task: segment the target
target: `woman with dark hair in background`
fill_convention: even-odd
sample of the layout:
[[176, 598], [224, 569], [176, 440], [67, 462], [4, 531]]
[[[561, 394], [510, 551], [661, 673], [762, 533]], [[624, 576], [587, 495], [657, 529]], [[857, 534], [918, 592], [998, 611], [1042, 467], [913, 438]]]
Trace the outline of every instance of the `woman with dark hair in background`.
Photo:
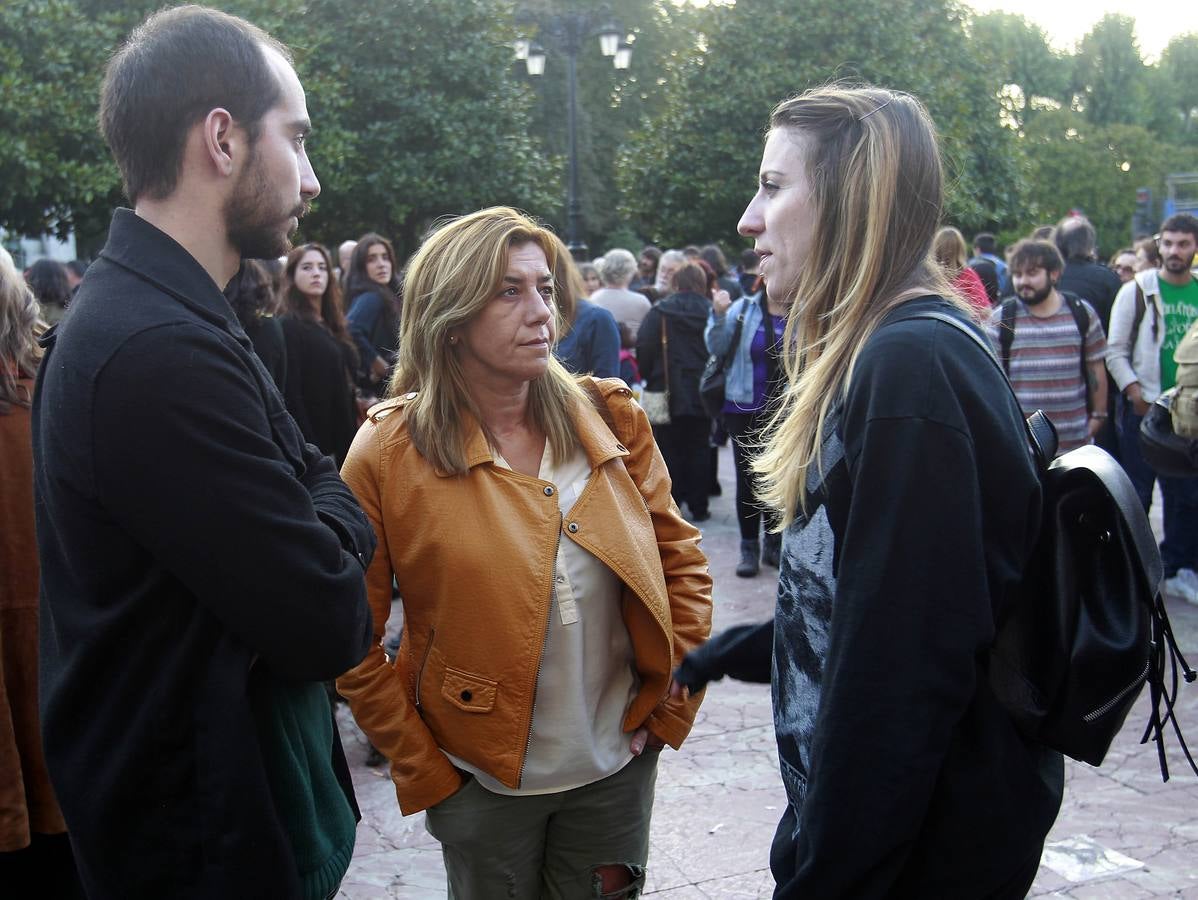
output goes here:
[[[782, 379], [780, 356], [786, 311], [781, 304], [769, 301], [764, 290], [735, 301], [717, 294], [705, 333], [707, 348], [716, 358], [723, 359], [732, 352], [726, 371], [725, 402], [722, 422], [732, 440], [736, 485], [735, 503], [741, 538], [736, 575], [745, 578], [758, 575], [762, 563], [777, 568], [779, 564], [781, 535], [774, 530], [776, 516], [765, 512], [755, 495], [756, 478], [750, 467], [761, 429], [765, 425], [770, 404]], [[764, 524], [764, 549], [761, 541]]]
[[1138, 272], [1161, 267], [1162, 262], [1156, 240], [1152, 237], [1145, 237], [1134, 242], [1136, 261], [1136, 271]]
[[367, 399], [383, 394], [384, 383], [395, 360], [402, 290], [393, 248], [390, 242], [376, 233], [367, 233], [360, 238], [352, 254], [345, 292], [348, 302], [346, 319], [358, 354], [358, 382]]
[[36, 885], [39, 897], [82, 898], [63, 817], [52, 790], [42, 750], [38, 692], [39, 573], [34, 524], [33, 470], [30, 408], [41, 351], [36, 340], [41, 330], [37, 302], [15, 268], [7, 251], [0, 247], [0, 449], [0, 573], [0, 727], [0, 885], [15, 895]]
[[40, 307], [40, 317], [48, 325], [53, 325], [60, 321], [71, 298], [71, 290], [66, 267], [63, 263], [48, 259], [41, 259], [34, 263], [27, 272], [26, 281]]
[[1137, 260], [1135, 252], [1132, 248], [1122, 248], [1110, 256], [1108, 267], [1119, 277], [1122, 284], [1128, 283], [1135, 276]]
[[653, 306], [643, 320], [637, 336], [637, 362], [648, 391], [668, 391], [670, 423], [653, 425], [654, 433], [671, 475], [675, 501], [689, 505], [692, 521], [699, 522], [709, 519], [708, 499], [711, 422], [699, 398], [699, 383], [708, 355], [704, 340], [704, 332], [711, 307], [708, 297], [709, 271], [696, 261], [681, 266], [672, 276], [673, 293]]
[[227, 297], [241, 326], [250, 339], [255, 351], [271, 375], [280, 392], [285, 392], [287, 380], [287, 357], [282, 328], [275, 314], [278, 310], [278, 294], [273, 276], [263, 261], [245, 260], [238, 278], [232, 281]]
[[323, 245], [310, 243], [293, 249], [288, 255], [285, 272], [283, 331], [286, 343], [288, 372], [286, 401], [305, 438], [342, 465], [357, 427], [357, 414], [353, 378], [358, 366], [358, 356], [342, 311], [338, 286], [333, 274], [331, 255]]
[[707, 244], [700, 249], [700, 258], [712, 269], [719, 283], [719, 287], [728, 292], [730, 299], [734, 301], [740, 298], [743, 292], [739, 281], [729, 274], [726, 258], [721, 248], [716, 244]]
[[584, 298], [584, 287], [581, 276], [566, 247], [555, 234], [550, 237], [555, 242], [556, 254], [553, 270], [555, 299], [561, 315], [563, 332], [559, 337], [553, 353], [569, 372], [578, 375], [591, 374], [598, 378], [619, 377], [620, 333], [614, 317], [610, 312]]

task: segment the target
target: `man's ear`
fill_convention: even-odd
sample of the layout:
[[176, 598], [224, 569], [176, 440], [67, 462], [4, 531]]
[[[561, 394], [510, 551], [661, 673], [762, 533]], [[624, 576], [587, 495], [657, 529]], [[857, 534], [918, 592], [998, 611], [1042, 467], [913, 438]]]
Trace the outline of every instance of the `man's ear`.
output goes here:
[[237, 128], [232, 116], [227, 110], [218, 107], [211, 110], [203, 121], [201, 131], [201, 143], [205, 157], [221, 175], [231, 175], [234, 170], [245, 145], [243, 132]]

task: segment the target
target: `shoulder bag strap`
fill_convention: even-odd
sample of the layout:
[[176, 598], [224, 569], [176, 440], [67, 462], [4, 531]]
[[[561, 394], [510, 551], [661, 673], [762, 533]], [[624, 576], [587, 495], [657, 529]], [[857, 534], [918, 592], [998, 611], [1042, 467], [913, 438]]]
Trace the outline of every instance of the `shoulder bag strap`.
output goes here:
[[1086, 343], [1087, 335], [1090, 325], [1090, 318], [1081, 299], [1074, 293], [1062, 291], [1061, 294], [1073, 317], [1080, 336], [1080, 369], [1082, 381], [1085, 389], [1087, 412], [1092, 412], [1091, 393], [1086, 361]]
[[667, 316], [661, 314], [661, 342], [663, 363], [664, 379], [664, 390], [668, 393], [670, 389], [669, 385], [670, 377], [668, 355], [668, 343]]
[[727, 370], [735, 356], [743, 332], [744, 320], [747, 313], [747, 304], [744, 304], [741, 312], [736, 321], [731, 339], [721, 364], [721, 370]]
[[[1024, 419], [1025, 433], [1036, 460], [1038, 471], [1043, 472], [1056, 455], [1057, 443], [1055, 428], [1042, 412], [1038, 411], [1031, 416]], [[942, 312], [929, 311], [909, 315], [893, 320], [889, 324], [918, 319], [930, 319], [949, 325], [969, 337], [981, 350], [1000, 373], [1018, 409], [1023, 409], [1011, 384], [988, 342], [967, 325], [955, 317]]]
[[1016, 302], [1013, 298], [1006, 298], [1001, 305], [1001, 319], [999, 331], [999, 338], [1002, 370], [1009, 378], [1011, 349], [1013, 344], [1017, 311]]

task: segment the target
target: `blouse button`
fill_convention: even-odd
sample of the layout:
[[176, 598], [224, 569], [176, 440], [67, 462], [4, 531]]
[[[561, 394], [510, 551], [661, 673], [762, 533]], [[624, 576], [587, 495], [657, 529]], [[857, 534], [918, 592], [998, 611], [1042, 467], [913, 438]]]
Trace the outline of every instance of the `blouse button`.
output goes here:
[[568, 531], [571, 533], [577, 533], [579, 529], [579, 525], [575, 522], [571, 522], [568, 526]]

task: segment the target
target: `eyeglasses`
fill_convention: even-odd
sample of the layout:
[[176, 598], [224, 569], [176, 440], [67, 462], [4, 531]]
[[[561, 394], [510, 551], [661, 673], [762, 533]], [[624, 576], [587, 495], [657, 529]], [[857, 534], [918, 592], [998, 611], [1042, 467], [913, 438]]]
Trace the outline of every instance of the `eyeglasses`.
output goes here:
[[1121, 273], [1134, 274], [1135, 270], [1133, 266], [1125, 265], [1118, 265], [1114, 267], [1114, 268], [1117, 273]]

